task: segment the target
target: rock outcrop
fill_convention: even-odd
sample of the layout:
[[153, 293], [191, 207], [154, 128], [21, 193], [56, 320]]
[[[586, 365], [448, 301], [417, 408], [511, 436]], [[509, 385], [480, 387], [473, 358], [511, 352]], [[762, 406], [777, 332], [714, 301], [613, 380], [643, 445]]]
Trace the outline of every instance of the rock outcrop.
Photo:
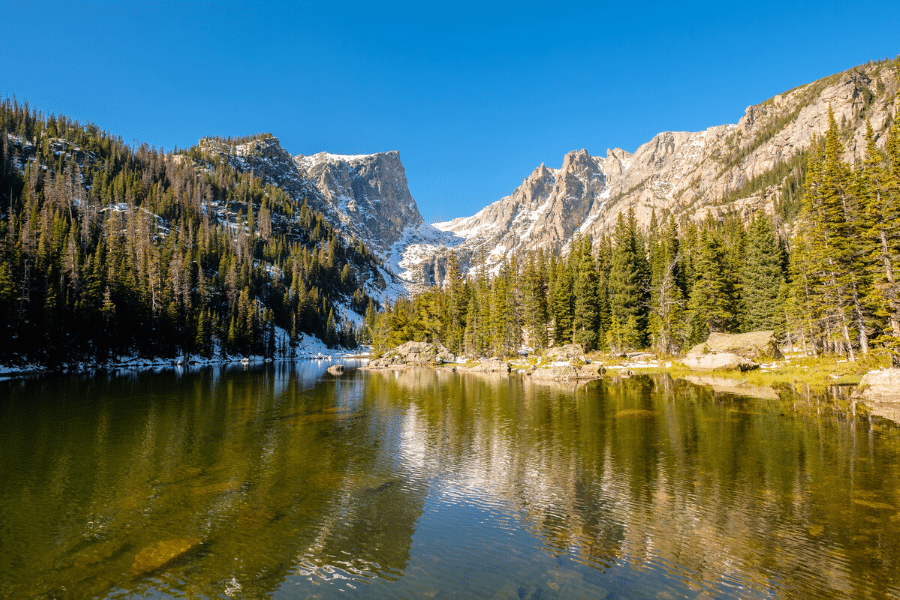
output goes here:
[[881, 402], [889, 402], [900, 403], [900, 369], [894, 368], [870, 372], [864, 375], [860, 382], [858, 394], [866, 401]]
[[335, 376], [339, 376], [344, 374], [345, 370], [344, 366], [340, 364], [332, 365], [327, 368], [327, 373]]
[[480, 373], [486, 373], [509, 374], [511, 370], [511, 367], [509, 363], [497, 357], [493, 357], [473, 367], [461, 367], [457, 369], [458, 371]]
[[685, 366], [691, 369], [715, 371], [713, 370], [738, 370], [745, 371], [758, 368], [759, 364], [742, 356], [728, 352], [713, 352], [713, 353], [690, 356], [686, 357], [683, 362]]
[[370, 370], [390, 368], [402, 368], [410, 366], [435, 366], [447, 362], [453, 362], [457, 359], [449, 350], [440, 344], [410, 341], [403, 344], [387, 352], [381, 357], [372, 360], [362, 368]]
[[576, 362], [585, 363], [585, 358], [582, 344], [568, 344], [566, 345], [553, 347], [546, 350], [544, 356], [545, 360], [552, 362], [566, 361], [574, 365]]
[[532, 378], [538, 380], [573, 381], [578, 380], [588, 380], [601, 378], [605, 372], [604, 367], [598, 362], [579, 366], [570, 364], [566, 365], [556, 365], [538, 368], [531, 373]]
[[687, 357], [697, 357], [710, 353], [732, 353], [751, 360], [772, 359], [781, 360], [783, 356], [778, 347], [777, 341], [772, 330], [737, 334], [711, 333], [707, 341], [693, 347], [688, 353]]
[[652, 213], [696, 220], [736, 211], [747, 219], [755, 213], [775, 214], [777, 186], [747, 188], [747, 184], [798, 158], [816, 136], [821, 137], [827, 129], [830, 108], [846, 136], [844, 160], [853, 162], [864, 156], [866, 121], [871, 122], [877, 146], [884, 147], [892, 115], [898, 110], [897, 90], [900, 83], [897, 61], [868, 64], [798, 87], [748, 108], [736, 124], [717, 125], [698, 132], [661, 132], [632, 152], [613, 148], [595, 157], [584, 149], [566, 153], [558, 170], [540, 164], [512, 193], [472, 215], [429, 226], [421, 216], [407, 186], [405, 170], [396, 151], [346, 157], [328, 153], [291, 157], [269, 136], [234, 147], [215, 141], [201, 142], [202, 151], [223, 156], [233, 166], [283, 188], [297, 202], [307, 201], [344, 235], [364, 241], [406, 285], [392, 288], [395, 295], [422, 285], [441, 284], [445, 277], [448, 248], [454, 251], [462, 271], [474, 272], [483, 253], [489, 271], [494, 272], [506, 257], [521, 250], [566, 246], [577, 232], [598, 238], [612, 230], [620, 214], [633, 209], [638, 225], [648, 227]]
[[871, 414], [900, 423], [900, 369], [889, 369], [870, 372], [863, 376], [855, 396], [861, 400]]

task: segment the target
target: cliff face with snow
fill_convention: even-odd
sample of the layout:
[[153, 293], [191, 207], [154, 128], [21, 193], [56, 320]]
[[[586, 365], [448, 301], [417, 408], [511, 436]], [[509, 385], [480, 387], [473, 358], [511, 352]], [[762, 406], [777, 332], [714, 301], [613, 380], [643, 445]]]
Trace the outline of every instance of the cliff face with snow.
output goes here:
[[299, 155], [293, 159], [299, 173], [318, 188], [321, 194], [321, 201], [317, 208], [342, 230], [367, 244], [405, 284], [430, 284], [417, 267], [410, 271], [406, 254], [435, 254], [442, 247], [453, 244], [455, 238], [426, 223], [409, 191], [405, 171], [397, 151], [367, 155], [343, 156], [324, 152], [309, 156]]
[[[404, 167], [397, 151], [351, 156], [337, 155], [323, 152], [307, 156], [302, 155], [292, 156], [280, 146], [278, 139], [270, 136], [239, 144], [229, 144], [216, 140], [200, 140], [199, 149], [204, 155], [224, 160], [241, 172], [251, 172], [266, 184], [278, 186], [298, 202], [306, 202], [347, 238], [362, 241], [383, 263], [386, 269], [385, 279], [393, 281], [385, 289], [387, 297], [394, 297], [412, 288], [433, 283], [433, 277], [420, 257], [440, 255], [443, 249], [459, 241], [456, 236], [437, 229], [423, 219], [409, 191]], [[379, 290], [371, 290], [377, 297]]]
[[397, 151], [348, 157], [324, 153], [292, 157], [272, 138], [256, 140], [225, 153], [232, 165], [282, 187], [295, 199], [305, 199], [345, 235], [364, 241], [399, 280], [394, 293], [443, 281], [448, 253], [454, 251], [463, 269], [475, 269], [483, 256], [490, 270], [512, 252], [541, 247], [564, 247], [577, 232], [597, 237], [612, 231], [619, 213], [632, 209], [640, 225], [648, 225], [652, 214], [699, 219], [733, 210], [748, 216], [757, 211], [774, 212], [775, 187], [741, 197], [740, 191], [748, 182], [793, 159], [827, 130], [829, 106], [846, 137], [846, 160], [858, 160], [864, 152], [866, 120], [870, 120], [880, 146], [884, 144], [891, 117], [897, 110], [898, 68], [896, 62], [866, 65], [800, 87], [748, 108], [737, 124], [714, 126], [700, 132], [662, 132], [632, 153], [619, 149], [608, 150], [605, 156], [596, 157], [583, 150], [568, 153], [557, 170], [541, 164], [510, 194], [471, 216], [433, 225], [425, 224], [407, 187], [406, 173]]
[[641, 226], [648, 226], [652, 213], [699, 219], [733, 210], [748, 216], [757, 210], [770, 214], [774, 211], [775, 187], [721, 204], [722, 200], [740, 191], [749, 181], [794, 158], [827, 130], [829, 106], [846, 136], [846, 160], [859, 160], [865, 149], [866, 118], [871, 122], [879, 146], [885, 143], [891, 116], [898, 111], [898, 78], [896, 62], [861, 67], [805, 85], [748, 108], [737, 124], [715, 126], [700, 132], [662, 132], [632, 153], [620, 149], [608, 150], [605, 157], [593, 157], [584, 150], [568, 153], [558, 171], [542, 165], [529, 175], [513, 193], [479, 211], [476, 215], [436, 224], [438, 228], [462, 238], [455, 250], [463, 264], [473, 268], [483, 254], [490, 269], [510, 253], [527, 249], [564, 246], [577, 231], [597, 237], [611, 231], [620, 212], [633, 209]]

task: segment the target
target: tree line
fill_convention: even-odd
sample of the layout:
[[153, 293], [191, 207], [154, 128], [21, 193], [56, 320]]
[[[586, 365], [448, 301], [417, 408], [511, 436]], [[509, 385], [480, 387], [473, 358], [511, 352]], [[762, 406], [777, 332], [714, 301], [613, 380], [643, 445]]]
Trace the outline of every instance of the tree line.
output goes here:
[[[190, 152], [174, 154], [146, 146], [130, 149], [121, 139], [63, 116], [44, 115], [15, 100], [3, 99], [0, 108], [0, 361], [30, 360], [52, 365], [88, 359], [104, 360], [116, 356], [169, 357], [182, 354], [290, 355], [301, 332], [317, 336], [331, 346], [356, 346], [361, 331], [351, 322], [341, 319], [341, 306], [362, 313], [373, 303], [364, 289], [364, 281], [379, 279], [377, 259], [361, 242], [342, 238], [319, 213], [248, 173], [238, 172], [221, 159]], [[276, 327], [289, 334], [277, 337]]]
[[[440, 342], [457, 354], [512, 356], [524, 345], [537, 352], [549, 346], [575, 342], [589, 350], [604, 350], [617, 354], [649, 348], [662, 355], [677, 355], [715, 332], [742, 332], [773, 329], [780, 341], [815, 354], [842, 354], [851, 360], [878, 347], [890, 352], [894, 366], [900, 366], [900, 290], [895, 272], [900, 261], [900, 125], [895, 121], [882, 151], [869, 125], [865, 159], [854, 166], [842, 161], [841, 131], [830, 112], [828, 133], [800, 155], [802, 163], [782, 167], [781, 200], [797, 206], [769, 217], [758, 213], [748, 221], [735, 214], [699, 222], [652, 215], [648, 229], [639, 228], [633, 210], [620, 214], [612, 233], [596, 240], [576, 235], [565, 254], [549, 248], [507, 257], [495, 274], [487, 274], [484, 267], [464, 278], [452, 253], [443, 284], [396, 302], [381, 314], [369, 311], [365, 321], [376, 352], [409, 340]], [[784, 213], [797, 215], [789, 224], [780, 219]]]

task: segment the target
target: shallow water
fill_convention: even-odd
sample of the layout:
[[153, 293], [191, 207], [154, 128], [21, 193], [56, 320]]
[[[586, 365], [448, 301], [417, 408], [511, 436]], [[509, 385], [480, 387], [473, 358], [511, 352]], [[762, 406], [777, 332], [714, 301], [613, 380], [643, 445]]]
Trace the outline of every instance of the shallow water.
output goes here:
[[504, 378], [421, 370], [381, 373], [352, 370], [338, 379], [324, 373], [328, 363], [311, 361], [250, 369], [221, 367], [85, 378], [49, 378], [0, 382], [0, 598], [162, 597], [349, 598], [724, 598], [900, 597], [900, 432], [894, 425], [857, 414], [848, 402], [782, 390], [780, 400], [744, 398], [661, 376], [599, 381], [576, 387], [538, 384], [519, 376]]

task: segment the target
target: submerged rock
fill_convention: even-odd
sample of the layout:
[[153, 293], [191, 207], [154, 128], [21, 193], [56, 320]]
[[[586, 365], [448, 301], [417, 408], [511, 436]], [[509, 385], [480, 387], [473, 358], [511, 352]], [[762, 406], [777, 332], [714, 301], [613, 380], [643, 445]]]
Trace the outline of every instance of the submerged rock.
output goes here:
[[369, 369], [400, 368], [408, 366], [432, 366], [439, 365], [445, 362], [453, 362], [457, 359], [449, 350], [440, 344], [423, 342], [407, 342], [385, 353], [382, 357], [372, 360], [363, 369]]
[[658, 412], [644, 409], [625, 409], [617, 412], [615, 416], [617, 418], [646, 419], [658, 417]]
[[198, 551], [202, 543], [200, 539], [192, 538], [190, 539], [177, 539], [161, 541], [145, 548], [136, 555], [132, 568], [133, 572], [139, 575], [153, 573], [164, 569]]

